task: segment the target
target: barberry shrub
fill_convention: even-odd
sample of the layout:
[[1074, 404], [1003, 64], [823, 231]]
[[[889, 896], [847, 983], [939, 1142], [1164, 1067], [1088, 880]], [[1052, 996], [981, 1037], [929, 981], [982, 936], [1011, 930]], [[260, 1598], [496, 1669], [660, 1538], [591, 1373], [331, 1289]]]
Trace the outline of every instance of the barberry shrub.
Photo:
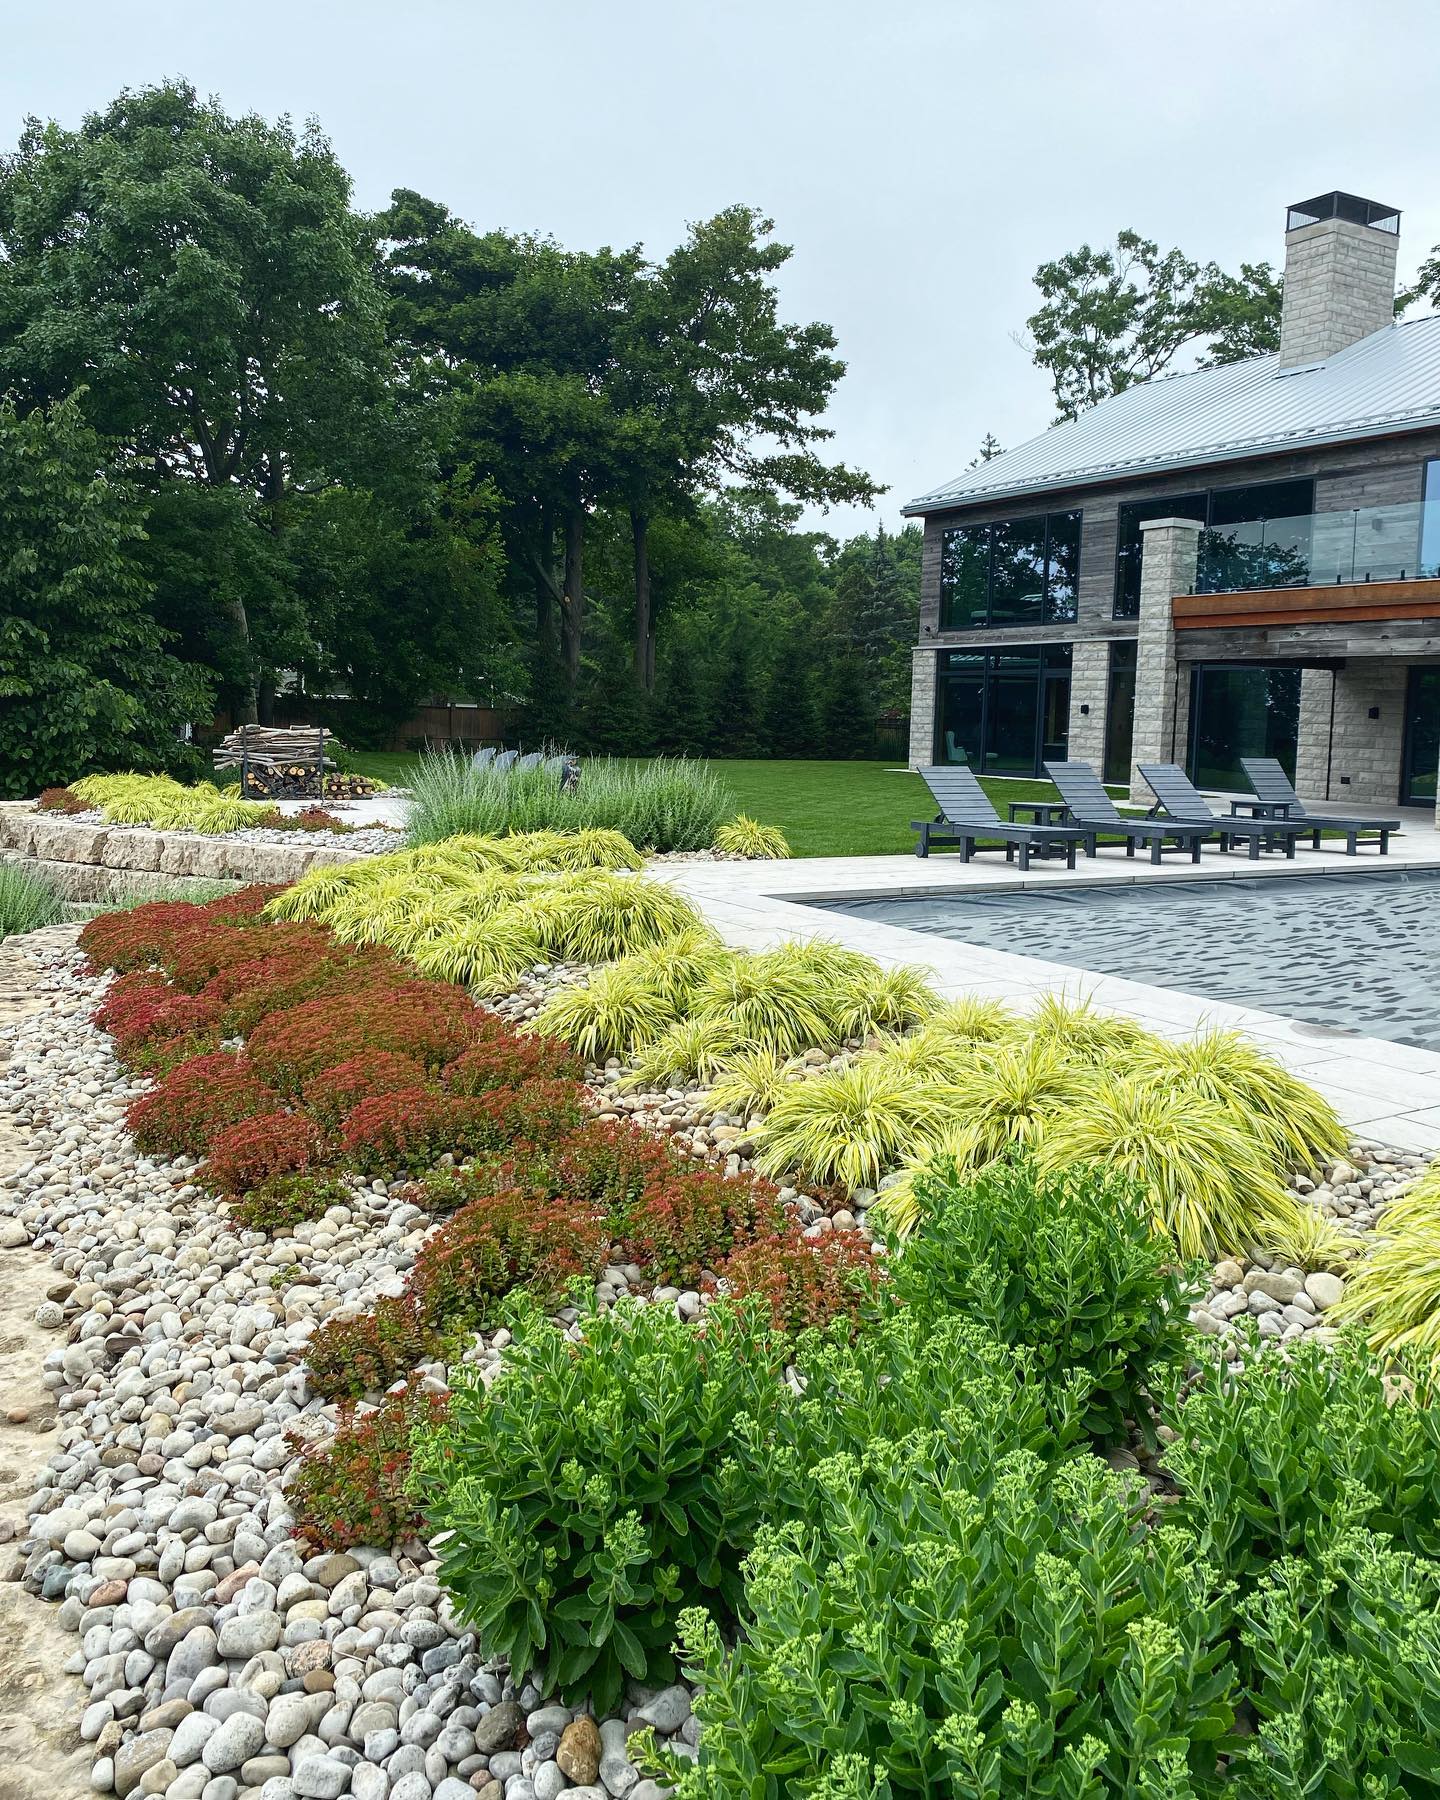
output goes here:
[[417, 1255], [408, 1286], [423, 1324], [443, 1332], [480, 1328], [491, 1320], [497, 1302], [522, 1286], [538, 1304], [550, 1304], [562, 1297], [569, 1283], [583, 1276], [593, 1280], [605, 1263], [611, 1242], [605, 1215], [582, 1201], [566, 1197], [540, 1201], [523, 1190], [506, 1190], [474, 1200], [454, 1214], [427, 1239]]
[[414, 1299], [408, 1294], [381, 1297], [368, 1312], [329, 1319], [314, 1332], [305, 1348], [311, 1386], [326, 1400], [352, 1399], [391, 1387], [434, 1350], [435, 1334], [424, 1326]]
[[763, 1180], [728, 1176], [711, 1169], [674, 1167], [661, 1180], [651, 1180], [623, 1220], [623, 1238], [629, 1257], [642, 1265], [655, 1282], [694, 1285], [706, 1274], [713, 1274], [735, 1249], [778, 1234], [783, 1216], [776, 1189]]
[[448, 1424], [415, 1436], [415, 1466], [433, 1529], [450, 1533], [440, 1548], [442, 1581], [490, 1656], [506, 1657], [517, 1679], [527, 1670], [543, 1692], [586, 1693], [599, 1717], [613, 1710], [628, 1676], [645, 1683], [667, 1680], [677, 1612], [684, 1602], [706, 1600], [727, 1615], [739, 1594], [739, 1563], [760, 1521], [762, 1497], [756, 1446], [767, 1438], [788, 1392], [778, 1375], [783, 1353], [750, 1312], [717, 1304], [700, 1331], [680, 1321], [671, 1308], [629, 1304], [585, 1317], [579, 1343], [536, 1314], [518, 1322], [503, 1375], [488, 1391], [473, 1368], [456, 1369]]
[[128, 972], [113, 983], [95, 1016], [97, 1027], [113, 1036], [118, 1056], [129, 1065], [150, 1045], [187, 1036], [218, 1038], [220, 1009], [211, 1002], [175, 990], [161, 973], [149, 969]]
[[305, 1108], [329, 1135], [339, 1134], [347, 1118], [362, 1101], [408, 1089], [425, 1089], [426, 1070], [414, 1057], [377, 1050], [369, 1055], [351, 1058], [322, 1071], [306, 1083], [303, 1096]]
[[503, 1030], [482, 1038], [443, 1071], [446, 1088], [457, 1095], [475, 1096], [495, 1088], [510, 1087], [541, 1079], [580, 1080], [584, 1073], [584, 1064], [562, 1040], [533, 1036], [522, 1036]]
[[776, 1330], [791, 1339], [810, 1328], [825, 1328], [842, 1317], [857, 1325], [881, 1305], [881, 1276], [866, 1240], [856, 1231], [837, 1230], [811, 1241], [794, 1229], [784, 1226], [736, 1249], [721, 1269], [725, 1291], [738, 1299], [752, 1299], [764, 1305]]
[[384, 951], [363, 952], [333, 944], [327, 934], [312, 927], [270, 928], [311, 935], [314, 941], [272, 945], [266, 933], [249, 933], [248, 955], [219, 969], [201, 990], [203, 997], [222, 1006], [224, 1028], [228, 1034], [245, 1035], [266, 1016], [327, 994], [360, 992], [395, 978], [394, 966]]
[[416, 1533], [421, 1523], [407, 1489], [411, 1463], [411, 1442], [416, 1431], [436, 1429], [447, 1412], [444, 1397], [408, 1391], [386, 1396], [378, 1407], [361, 1415], [343, 1418], [332, 1440], [323, 1446], [306, 1446], [289, 1480], [286, 1497], [295, 1519], [296, 1535], [319, 1550], [343, 1551], [360, 1544], [388, 1549]]
[[185, 1060], [163, 1076], [158, 1085], [132, 1102], [127, 1110], [126, 1121], [138, 1147], [147, 1154], [163, 1156], [203, 1156], [221, 1131], [276, 1107], [280, 1097], [260, 1079], [243, 1054], [219, 1051]]
[[327, 1067], [383, 1050], [412, 1057], [428, 1069], [437, 1069], [459, 1056], [483, 1027], [481, 1016], [464, 991], [445, 983], [400, 979], [364, 991], [318, 998], [264, 1019], [252, 1030], [248, 1045], [253, 1060], [273, 1083], [287, 1093], [301, 1093], [305, 1083]]
[[205, 1183], [217, 1193], [240, 1196], [273, 1176], [307, 1171], [322, 1160], [323, 1142], [317, 1125], [303, 1114], [277, 1109], [255, 1114], [218, 1132], [211, 1142], [209, 1154], [200, 1172]]

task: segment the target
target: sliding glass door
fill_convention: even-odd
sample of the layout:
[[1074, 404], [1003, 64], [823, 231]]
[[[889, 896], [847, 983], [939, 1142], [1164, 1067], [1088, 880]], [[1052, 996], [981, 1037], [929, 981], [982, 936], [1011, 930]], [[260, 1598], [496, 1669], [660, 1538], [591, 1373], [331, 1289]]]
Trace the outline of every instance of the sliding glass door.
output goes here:
[[1241, 765], [1242, 756], [1271, 757], [1280, 761], [1290, 779], [1294, 779], [1299, 725], [1300, 673], [1299, 667], [1252, 664], [1198, 664], [1191, 680], [1190, 776], [1198, 787], [1245, 792], [1249, 787]]
[[937, 697], [937, 761], [967, 764], [978, 772], [1029, 777], [1041, 773], [1043, 761], [1063, 759], [1068, 738], [1071, 650], [1069, 645], [1043, 645], [991, 651], [954, 651], [941, 653]]
[[1401, 793], [1402, 804], [1434, 806], [1437, 790], [1437, 767], [1440, 763], [1440, 666], [1414, 666], [1408, 674]]

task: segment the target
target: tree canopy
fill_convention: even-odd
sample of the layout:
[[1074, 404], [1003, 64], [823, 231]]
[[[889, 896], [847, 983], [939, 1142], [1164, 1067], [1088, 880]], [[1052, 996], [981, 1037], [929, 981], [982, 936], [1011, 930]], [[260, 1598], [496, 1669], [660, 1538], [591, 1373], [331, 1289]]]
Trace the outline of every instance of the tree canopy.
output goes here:
[[1070, 419], [1099, 400], [1162, 373], [1182, 349], [1192, 345], [1201, 351], [1201, 362], [1225, 363], [1278, 348], [1281, 284], [1267, 264], [1242, 264], [1238, 275], [1227, 274], [1213, 262], [1201, 265], [1174, 247], [1162, 253], [1157, 243], [1128, 228], [1119, 232], [1113, 247], [1094, 249], [1088, 243], [1038, 267], [1034, 279], [1043, 303], [1026, 321], [1034, 361], [1050, 375], [1060, 419]]
[[[761, 210], [738, 203], [690, 226], [681, 242], [653, 256], [641, 245], [572, 249], [543, 234], [472, 228], [439, 201], [400, 187], [378, 217], [354, 211], [349, 178], [317, 123], [237, 114], [175, 79], [121, 94], [73, 128], [31, 119], [0, 166], [0, 385], [9, 433], [38, 432], [59, 459], [44, 504], [11, 492], [19, 542], [33, 544], [63, 491], [104, 552], [117, 643], [146, 647], [154, 679], [121, 659], [112, 692], [97, 686], [82, 760], [165, 759], [185, 718], [203, 725], [211, 694], [234, 720], [267, 719], [285, 694], [383, 737], [425, 697], [471, 697], [497, 704], [533, 734], [634, 746], [657, 732], [715, 748], [815, 743], [823, 711], [852, 746], [893, 728], [919, 581], [909, 533], [840, 544], [797, 529], [798, 507], [870, 502], [879, 491], [869, 476], [829, 458], [825, 411], [845, 368], [828, 324], [785, 320], [777, 280], [791, 254]], [[91, 650], [56, 635], [53, 605], [90, 590], [38, 549], [6, 630], [9, 692], [53, 695], [59, 675], [91, 667]], [[774, 669], [805, 661], [808, 693], [781, 727]]]

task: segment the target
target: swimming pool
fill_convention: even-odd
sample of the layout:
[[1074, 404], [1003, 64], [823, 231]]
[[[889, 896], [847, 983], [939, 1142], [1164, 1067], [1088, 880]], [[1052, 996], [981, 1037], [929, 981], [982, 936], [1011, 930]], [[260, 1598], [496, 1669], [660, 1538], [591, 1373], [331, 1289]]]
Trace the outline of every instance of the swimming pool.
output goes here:
[[970, 897], [825, 903], [828, 910], [1165, 988], [1182, 990], [1238, 1006], [1261, 1008], [1313, 1024], [1440, 1051], [1440, 871], [1131, 885], [1112, 888], [1046, 889]]

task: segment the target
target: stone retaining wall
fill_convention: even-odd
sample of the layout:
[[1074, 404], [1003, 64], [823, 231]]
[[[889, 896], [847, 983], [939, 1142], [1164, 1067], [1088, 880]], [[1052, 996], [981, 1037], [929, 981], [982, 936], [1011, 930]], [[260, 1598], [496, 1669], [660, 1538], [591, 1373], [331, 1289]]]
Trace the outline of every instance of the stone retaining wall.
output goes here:
[[79, 901], [104, 900], [140, 890], [160, 880], [182, 884], [187, 881], [289, 884], [311, 867], [355, 861], [364, 853], [339, 847], [262, 843], [238, 835], [210, 835], [98, 824], [35, 811], [32, 802], [0, 803], [0, 859], [31, 865], [55, 883], [64, 898]]

